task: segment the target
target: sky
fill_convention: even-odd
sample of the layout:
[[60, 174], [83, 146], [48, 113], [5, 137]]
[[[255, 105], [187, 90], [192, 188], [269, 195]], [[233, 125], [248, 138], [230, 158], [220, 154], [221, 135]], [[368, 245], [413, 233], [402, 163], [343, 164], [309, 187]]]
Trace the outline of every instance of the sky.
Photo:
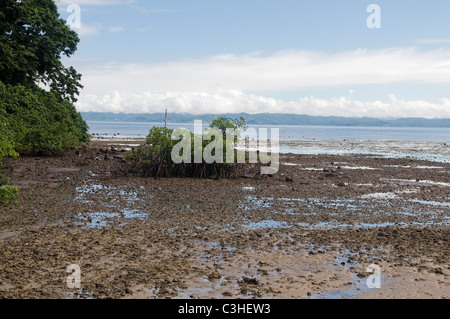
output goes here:
[[407, 117], [450, 118], [450, 0], [369, 0], [160, 0], [58, 0], [58, 7], [61, 16], [81, 36], [78, 51], [63, 63], [75, 67], [82, 75], [83, 90], [76, 105], [80, 112], [153, 113], [168, 111], [174, 113], [287, 113], [329, 116], [341, 116], [391, 118]]

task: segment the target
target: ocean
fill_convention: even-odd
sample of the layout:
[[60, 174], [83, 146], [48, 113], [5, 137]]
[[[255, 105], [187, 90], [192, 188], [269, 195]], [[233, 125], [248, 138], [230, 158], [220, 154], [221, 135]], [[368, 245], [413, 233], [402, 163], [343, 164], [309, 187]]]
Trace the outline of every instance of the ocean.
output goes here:
[[[386, 157], [402, 157], [419, 159], [445, 163], [450, 163], [450, 128], [414, 127], [346, 127], [324, 126], [249, 125], [250, 128], [255, 128], [258, 133], [260, 129], [267, 129], [268, 138], [271, 139], [271, 129], [279, 129], [280, 153], [307, 154], [335, 154], [339, 155], [350, 154], [362, 154]], [[126, 122], [88, 121], [90, 132], [96, 138], [122, 139], [145, 138], [152, 126], [164, 126], [164, 123], [132, 122]], [[168, 128], [183, 128], [193, 131], [194, 123], [168, 123]], [[208, 124], [204, 123], [205, 129]]]
[[[415, 141], [424, 142], [428, 141], [433, 142], [450, 142], [450, 128], [408, 127], [346, 127], [324, 126], [285, 126], [263, 125], [249, 125], [249, 127], [258, 129], [263, 128], [267, 128], [269, 133], [271, 128], [279, 128], [280, 140], [284, 141], [303, 140], [318, 140], [322, 141], [331, 140], [377, 141]], [[111, 122], [93, 121], [89, 121], [90, 133], [102, 136], [118, 136], [126, 138], [145, 138], [152, 126], [164, 126], [164, 123], [132, 122], [123, 122], [117, 121]], [[178, 128], [185, 128], [192, 131], [194, 127], [193, 123], [168, 123], [168, 127], [173, 129]]]

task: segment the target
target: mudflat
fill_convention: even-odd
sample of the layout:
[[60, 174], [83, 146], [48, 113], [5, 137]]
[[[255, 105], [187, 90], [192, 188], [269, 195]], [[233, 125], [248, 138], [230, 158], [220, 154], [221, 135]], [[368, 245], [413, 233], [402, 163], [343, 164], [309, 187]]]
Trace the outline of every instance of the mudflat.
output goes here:
[[[117, 141], [97, 140], [84, 147], [53, 156], [36, 157], [24, 156], [14, 160], [6, 158], [0, 171], [11, 178], [12, 185], [20, 188], [19, 204], [0, 208], [0, 298], [317, 298], [450, 298], [450, 164], [402, 158], [382, 158], [364, 155], [304, 155], [282, 154], [280, 171], [271, 177], [255, 179], [250, 175], [235, 179], [212, 180], [179, 178], [159, 179], [138, 177], [125, 170], [124, 151], [142, 141]], [[68, 288], [68, 266], [76, 264], [80, 270], [80, 288]]]

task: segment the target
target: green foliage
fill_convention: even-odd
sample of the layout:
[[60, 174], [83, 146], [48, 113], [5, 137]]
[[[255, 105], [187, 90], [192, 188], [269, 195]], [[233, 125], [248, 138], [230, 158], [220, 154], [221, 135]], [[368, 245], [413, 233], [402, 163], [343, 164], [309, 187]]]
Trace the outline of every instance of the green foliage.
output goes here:
[[4, 156], [10, 156], [6, 150], [14, 150], [18, 152], [29, 151], [58, 151], [76, 146], [81, 143], [89, 141], [88, 129], [87, 125], [75, 108], [70, 102], [61, 100], [53, 94], [37, 87], [31, 88], [27, 88], [21, 85], [13, 86], [4, 84], [0, 82], [0, 123], [2, 123], [4, 133], [2, 134], [5, 146], [9, 144], [9, 148], [5, 148]]
[[[235, 130], [237, 131], [246, 130], [248, 127], [244, 118], [242, 116], [238, 119], [231, 119], [224, 117], [219, 117], [215, 120], [211, 122], [213, 123], [209, 126], [218, 130], [222, 133], [222, 136], [225, 141], [226, 137], [227, 130]], [[239, 137], [239, 135], [235, 135], [234, 142], [236, 142]]]
[[[14, 157], [18, 156], [14, 149], [14, 145], [12, 135], [9, 129], [9, 123], [7, 119], [4, 115], [4, 110], [0, 107], [0, 169], [2, 166], [2, 157]], [[14, 198], [18, 192], [17, 188], [5, 187], [4, 186], [9, 184], [9, 179], [4, 177], [0, 172], [0, 205], [7, 205], [10, 199]]]
[[0, 174], [0, 205], [8, 205], [11, 199], [15, 198], [19, 191], [17, 188], [11, 187], [4, 187], [4, 186], [9, 184], [9, 179], [7, 178], [3, 178], [2, 174]]
[[[22, 152], [60, 151], [89, 141], [87, 125], [72, 103], [76, 101], [79, 94], [81, 75], [72, 67], [66, 68], [61, 61], [62, 56], [70, 57], [76, 51], [79, 40], [77, 33], [71, 30], [64, 20], [59, 18], [57, 6], [53, 0], [1, 0], [0, 5], [0, 168], [4, 157], [15, 157]], [[0, 174], [0, 204], [6, 204], [17, 195], [18, 190], [8, 186], [9, 180]], [[40, 88], [42, 84], [50, 88], [50, 93]]]
[[169, 161], [171, 157], [172, 148], [176, 145], [176, 141], [173, 141], [171, 138], [173, 130], [165, 127], [153, 127], [150, 131], [147, 137], [146, 141], [149, 146], [149, 150], [157, 156], [161, 158], [165, 161]]
[[[227, 129], [235, 130], [246, 129], [245, 119], [241, 118], [238, 120], [231, 120], [221, 117], [211, 123], [210, 128], [204, 131], [203, 135], [197, 136], [192, 132], [180, 130], [174, 130], [163, 127], [153, 127], [150, 131], [145, 145], [125, 154], [125, 158], [131, 163], [134, 163], [133, 171], [141, 171], [144, 176], [165, 177], [177, 176], [188, 177], [236, 177], [242, 168], [242, 164], [237, 164], [237, 155], [234, 149], [234, 144], [240, 134], [236, 134], [233, 140], [227, 141]], [[217, 158], [224, 162], [206, 162], [203, 153], [210, 154], [214, 159], [219, 147], [222, 147], [222, 154], [218, 154]], [[173, 163], [172, 152], [178, 144], [177, 151], [180, 150], [180, 158], [177, 163]], [[202, 153], [202, 161], [194, 163], [196, 152]], [[227, 161], [227, 150], [231, 149], [232, 160]], [[222, 137], [223, 142], [219, 141], [216, 142], [216, 138]], [[188, 148], [191, 154], [185, 154]], [[183, 147], [179, 147], [178, 143], [182, 143]], [[179, 139], [172, 140], [172, 136]]]
[[[0, 139], [0, 157], [15, 155], [14, 151], [57, 151], [89, 141], [88, 127], [72, 104], [79, 93], [81, 75], [72, 67], [65, 68], [60, 60], [64, 56], [69, 57], [75, 53], [80, 38], [60, 17], [54, 0], [1, 0], [0, 5], [0, 125], [3, 129]], [[45, 84], [50, 88], [50, 92], [41, 89], [38, 84]]]
[[0, 80], [6, 84], [16, 85], [20, 84], [29, 87], [37, 83], [47, 84], [58, 97], [74, 103], [81, 87], [79, 82], [81, 76], [73, 67], [65, 68], [61, 61], [62, 56], [69, 57], [75, 53], [79, 39], [77, 33], [70, 28], [63, 19], [60, 19], [57, 7], [53, 0], [1, 0], [0, 7]]

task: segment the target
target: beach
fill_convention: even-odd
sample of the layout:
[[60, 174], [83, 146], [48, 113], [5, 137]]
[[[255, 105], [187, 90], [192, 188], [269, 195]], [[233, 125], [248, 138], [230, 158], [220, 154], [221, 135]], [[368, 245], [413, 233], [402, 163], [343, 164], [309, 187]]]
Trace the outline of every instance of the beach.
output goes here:
[[[248, 174], [236, 179], [195, 179], [179, 178], [157, 179], [140, 177], [126, 170], [125, 151], [143, 143], [142, 139], [106, 139], [96, 138], [88, 145], [53, 156], [23, 156], [16, 159], [5, 159], [0, 172], [10, 177], [12, 186], [19, 187], [18, 204], [0, 208], [0, 298], [113, 298], [150, 299], [177, 298], [281, 298], [286, 299], [353, 298], [450, 298], [450, 165], [447, 161], [449, 146], [435, 142], [438, 157], [405, 156], [394, 152], [392, 157], [378, 154], [379, 148], [372, 143], [359, 143], [373, 152], [286, 153], [280, 154], [280, 172], [265, 178], [253, 178]], [[81, 287], [74, 289], [67, 286], [69, 265], [78, 265], [81, 271]], [[283, 143], [291, 148], [319, 145], [317, 141], [298, 142]], [[344, 145], [328, 143], [334, 148]]]

